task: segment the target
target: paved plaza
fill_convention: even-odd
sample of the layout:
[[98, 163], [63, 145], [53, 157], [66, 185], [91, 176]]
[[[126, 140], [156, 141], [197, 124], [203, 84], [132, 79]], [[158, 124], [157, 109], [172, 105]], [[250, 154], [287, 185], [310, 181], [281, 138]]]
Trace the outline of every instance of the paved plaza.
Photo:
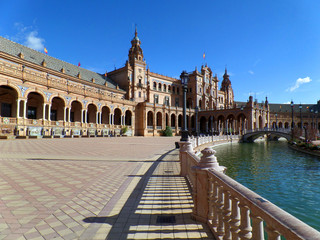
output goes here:
[[0, 239], [156, 239], [214, 239], [206, 225], [193, 221], [190, 216], [193, 204], [191, 196], [185, 179], [179, 176], [178, 150], [175, 149], [175, 141], [179, 141], [179, 137], [126, 137], [121, 138], [100, 138], [54, 139], [5, 140], [0, 141]]

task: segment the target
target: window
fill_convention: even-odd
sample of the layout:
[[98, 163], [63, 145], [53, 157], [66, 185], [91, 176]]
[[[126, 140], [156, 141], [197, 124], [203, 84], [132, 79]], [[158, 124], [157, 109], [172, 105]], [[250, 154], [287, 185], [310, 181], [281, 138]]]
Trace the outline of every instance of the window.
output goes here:
[[153, 82], [153, 89], [156, 90], [156, 84], [157, 86], [156, 82]]
[[37, 111], [36, 107], [33, 107], [29, 106], [27, 110], [27, 118], [30, 119], [36, 119], [36, 109]]
[[168, 88], [168, 92], [171, 92], [171, 86], [169, 84]]
[[167, 95], [164, 99], [164, 104], [167, 106], [169, 106], [169, 97]]
[[159, 102], [159, 96], [155, 94], [154, 97], [154, 103], [158, 104]]
[[159, 83], [158, 86], [158, 91], [161, 91], [162, 87], [161, 83]]
[[179, 107], [179, 98], [177, 98], [179, 97], [175, 98], [175, 106]]
[[141, 93], [140, 90], [138, 96], [139, 94], [139, 98], [141, 98]]
[[177, 87], [177, 93], [179, 96], [179, 87]]
[[172, 87], [172, 92], [175, 93], [175, 86]]
[[164, 83], [163, 87], [163, 91], [166, 92], [166, 85]]

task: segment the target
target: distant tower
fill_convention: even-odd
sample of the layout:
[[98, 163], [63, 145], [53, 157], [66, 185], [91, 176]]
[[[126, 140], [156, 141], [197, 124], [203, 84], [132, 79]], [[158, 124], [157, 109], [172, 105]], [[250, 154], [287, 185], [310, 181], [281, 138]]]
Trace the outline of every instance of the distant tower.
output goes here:
[[129, 55], [128, 53], [129, 59], [129, 63], [132, 67], [133, 66], [135, 62], [144, 62], [143, 52], [141, 46], [140, 48], [141, 43], [138, 37], [137, 30], [137, 28], [135, 28], [135, 36], [132, 40], [131, 43], [132, 45], [129, 51]]
[[223, 80], [221, 85], [221, 89], [220, 90], [225, 92], [225, 104], [224, 102], [225, 108], [229, 108], [233, 107], [234, 101], [234, 97], [233, 90], [231, 84], [231, 80], [230, 82], [229, 76], [227, 72], [227, 69], [225, 69], [225, 72], [223, 76]]

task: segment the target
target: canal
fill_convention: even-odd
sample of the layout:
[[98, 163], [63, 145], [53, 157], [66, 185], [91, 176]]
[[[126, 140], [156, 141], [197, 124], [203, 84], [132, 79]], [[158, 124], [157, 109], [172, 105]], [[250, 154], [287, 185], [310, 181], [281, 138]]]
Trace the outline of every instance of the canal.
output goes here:
[[320, 231], [320, 159], [315, 157], [300, 153], [289, 148], [286, 141], [270, 142], [261, 141], [253, 143], [235, 143], [216, 146], [213, 148], [217, 151], [216, 156], [220, 165], [228, 167], [226, 174], [250, 189], [314, 228]]

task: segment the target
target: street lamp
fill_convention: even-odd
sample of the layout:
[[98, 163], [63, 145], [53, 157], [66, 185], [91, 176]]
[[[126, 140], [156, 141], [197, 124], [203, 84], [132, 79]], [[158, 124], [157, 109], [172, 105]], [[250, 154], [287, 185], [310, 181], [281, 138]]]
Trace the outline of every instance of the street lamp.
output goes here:
[[302, 116], [302, 107], [301, 102], [299, 106], [300, 114], [300, 119], [301, 127], [300, 125], [302, 131], [303, 127]]
[[186, 124], [187, 124], [186, 111], [186, 96], [188, 80], [188, 73], [185, 71], [183, 71], [180, 76], [181, 81], [183, 88], [183, 128], [180, 141], [188, 141], [188, 132]]
[[276, 131], [278, 129], [278, 125], [277, 118], [278, 114], [277, 113], [275, 114], [276, 120]]

